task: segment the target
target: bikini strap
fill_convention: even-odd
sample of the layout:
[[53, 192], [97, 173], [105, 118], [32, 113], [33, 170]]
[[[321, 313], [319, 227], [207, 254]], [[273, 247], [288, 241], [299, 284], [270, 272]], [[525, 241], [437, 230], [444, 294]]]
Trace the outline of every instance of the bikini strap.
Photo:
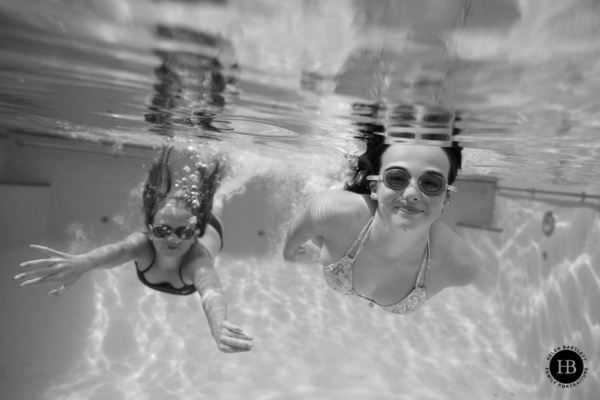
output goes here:
[[182, 271], [185, 259], [184, 259], [180, 265], [179, 270], [179, 274], [181, 282], [185, 285], [183, 286], [194, 286], [194, 284], [188, 284], [183, 280]]
[[[156, 257], [156, 253], [154, 251], [154, 255], [153, 258], [151, 262], [147, 268], [143, 270], [139, 270], [139, 267], [138, 269], [142, 274], [146, 273], [153, 265], [155, 261]], [[137, 268], [137, 261], [136, 263], [135, 262]]]
[[[352, 259], [356, 258], [362, 249], [365, 243], [371, 228], [375, 216], [374, 214], [362, 230], [346, 254], [346, 256]], [[354, 256], [350, 256], [350, 254], [355, 247], [360, 241], [360, 244]]]
[[[425, 282], [429, 274], [430, 264], [430, 243], [428, 239], [425, 251], [422, 259], [419, 273], [417, 277], [416, 283], [416, 287], [425, 287]], [[423, 273], [425, 273], [425, 277], [423, 280], [422, 284], [420, 284]]]
[[[179, 270], [179, 274], [181, 282], [186, 286], [195, 286], [194, 283], [190, 284], [188, 284], [183, 280], [182, 271], [184, 265], [191, 251], [191, 249], [190, 249], [183, 259], [180, 265]], [[198, 244], [200, 243], [198, 242], [197, 242]], [[207, 252], [208, 254], [208, 251]], [[209, 255], [210, 257], [210, 254]]]

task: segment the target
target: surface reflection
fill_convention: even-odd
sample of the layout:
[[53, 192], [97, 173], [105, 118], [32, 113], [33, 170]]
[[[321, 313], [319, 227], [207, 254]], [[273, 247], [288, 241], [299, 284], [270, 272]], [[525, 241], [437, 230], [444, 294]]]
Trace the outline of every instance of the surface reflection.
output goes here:
[[223, 112], [226, 106], [226, 97], [230, 99], [239, 75], [239, 67], [236, 62], [234, 49], [228, 40], [219, 36], [185, 28], [160, 25], [156, 29], [155, 34], [165, 48], [153, 50], [155, 54], [161, 61], [161, 65], [155, 68], [154, 72], [158, 82], [153, 85], [154, 93], [149, 110], [145, 115], [145, 121], [157, 125], [151, 131], [170, 136], [174, 135], [173, 129], [180, 125], [198, 128], [197, 135], [205, 135], [212, 136], [208, 132], [218, 132], [222, 130], [213, 125], [214, 118]]

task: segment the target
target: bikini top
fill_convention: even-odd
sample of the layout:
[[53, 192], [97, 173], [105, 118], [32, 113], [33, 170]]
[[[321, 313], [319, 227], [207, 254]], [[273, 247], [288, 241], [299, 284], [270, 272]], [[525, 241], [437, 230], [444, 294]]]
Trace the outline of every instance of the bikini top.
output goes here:
[[183, 261], [179, 268], [179, 275], [183, 285], [182, 287], [178, 288], [173, 287], [170, 283], [166, 282], [160, 283], [152, 283], [147, 281], [144, 274], [153, 266], [156, 256], [155, 256], [150, 264], [145, 270], [141, 271], [138, 267], [137, 261], [135, 263], [136, 267], [137, 275], [140, 281], [146, 286], [155, 290], [171, 294], [178, 295], [189, 295], [196, 292], [196, 288], [194, 284], [189, 285], [184, 283], [181, 273]]
[[[430, 264], [430, 246], [428, 240], [414, 288], [405, 298], [396, 303], [389, 305], [382, 305], [367, 297], [359, 294], [355, 291], [352, 276], [353, 264], [367, 240], [372, 228], [373, 216], [366, 225], [345, 255], [338, 261], [330, 265], [322, 267], [326, 283], [333, 289], [341, 293], [348, 295], [354, 295], [368, 300], [371, 307], [376, 304], [386, 311], [399, 314], [407, 314], [416, 310], [422, 306], [426, 300], [426, 292], [425, 283], [429, 274]], [[354, 256], [350, 255], [358, 244], [358, 248]]]
[[[173, 287], [170, 283], [166, 282], [160, 283], [152, 283], [147, 281], [144, 274], [153, 266], [156, 258], [156, 252], [152, 261], [146, 269], [142, 270], [139, 269], [137, 262], [135, 262], [138, 279], [146, 286], [155, 290], [176, 295], [188, 295], [193, 294], [197, 290], [194, 284], [185, 284], [181, 275], [183, 264], [185, 261], [185, 257], [184, 259], [179, 267], [179, 276], [183, 286], [178, 288]], [[221, 250], [223, 246], [223, 230], [222, 225], [218, 217], [212, 215], [208, 223], [216, 229], [221, 239]]]

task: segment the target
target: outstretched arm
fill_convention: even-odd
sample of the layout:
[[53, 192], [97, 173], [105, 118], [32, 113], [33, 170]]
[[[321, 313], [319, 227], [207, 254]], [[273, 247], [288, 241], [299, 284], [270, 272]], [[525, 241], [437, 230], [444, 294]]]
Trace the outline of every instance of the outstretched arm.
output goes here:
[[49, 291], [49, 295], [60, 295], [67, 291], [81, 276], [94, 269], [111, 268], [125, 263], [137, 257], [147, 242], [146, 235], [138, 232], [131, 235], [121, 242], [100, 247], [84, 254], [74, 255], [57, 251], [47, 247], [36, 245], [30, 246], [47, 254], [48, 258], [35, 260], [22, 263], [20, 267], [28, 269], [27, 271], [16, 275], [14, 279], [21, 282], [21, 287], [53, 283], [62, 285], [57, 289]]
[[212, 261], [206, 257], [200, 261], [196, 261], [199, 265], [195, 268], [194, 281], [196, 287], [202, 299], [202, 305], [210, 327], [212, 336], [216, 342], [219, 349], [224, 352], [229, 353], [241, 352], [251, 350], [253, 338], [243, 332], [241, 328], [227, 321], [227, 307], [218, 275], [215, 270]]

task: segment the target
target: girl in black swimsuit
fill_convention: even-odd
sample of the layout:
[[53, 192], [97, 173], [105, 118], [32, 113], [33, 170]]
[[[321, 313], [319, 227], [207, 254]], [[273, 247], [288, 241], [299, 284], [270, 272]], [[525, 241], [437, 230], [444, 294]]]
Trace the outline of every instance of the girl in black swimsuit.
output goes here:
[[112, 268], [134, 260], [139, 279], [143, 284], [155, 290], [176, 295], [188, 295], [198, 291], [213, 336], [220, 350], [228, 353], [248, 351], [252, 348], [252, 339], [237, 326], [227, 321], [227, 307], [219, 279], [214, 267], [214, 259], [222, 249], [222, 229], [220, 221], [212, 213], [213, 198], [224, 172], [223, 166], [215, 161], [212, 166], [200, 165], [190, 177], [194, 179], [186, 189], [171, 190], [171, 173], [168, 160], [173, 147], [164, 147], [161, 156], [153, 162], [144, 190], [143, 198], [146, 232], [135, 232], [121, 242], [101, 247], [81, 255], [71, 255], [38, 245], [30, 246], [46, 253], [48, 258], [21, 263], [21, 267], [25, 267], [29, 270], [14, 277], [24, 286], [58, 283], [60, 287], [49, 292], [50, 295], [60, 295], [70, 288], [82, 275], [91, 270]]

